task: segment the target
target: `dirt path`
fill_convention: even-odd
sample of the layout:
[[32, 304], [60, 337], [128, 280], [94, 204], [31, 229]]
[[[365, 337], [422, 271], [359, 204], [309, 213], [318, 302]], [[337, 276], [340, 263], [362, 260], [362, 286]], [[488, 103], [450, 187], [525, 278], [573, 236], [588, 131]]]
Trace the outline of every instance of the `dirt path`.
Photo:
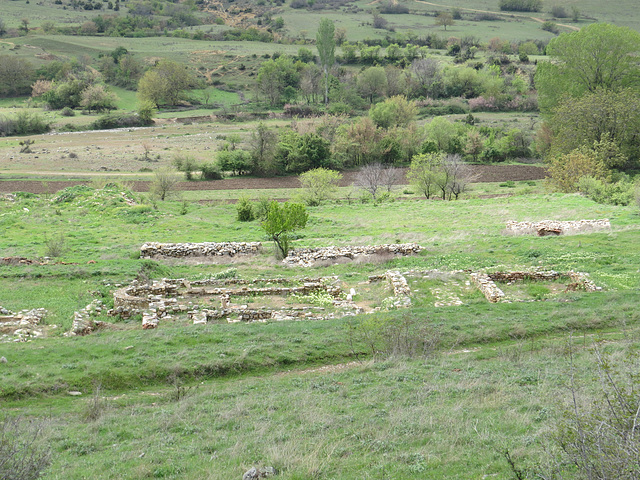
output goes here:
[[[517, 17], [521, 18], [530, 19], [543, 24], [546, 20], [531, 16], [520, 14], [499, 12], [484, 10], [461, 7], [458, 7], [460, 10], [472, 12], [483, 13], [487, 13], [495, 15], [511, 17]], [[421, 0], [415, 0], [415, 2], [437, 7], [450, 8], [450, 6], [446, 5], [438, 4]], [[556, 25], [568, 28], [575, 31], [579, 31], [581, 29], [575, 26], [557, 23]]]
[[[79, 172], [54, 172], [50, 173], [35, 172], [43, 175], [42, 180], [0, 180], [0, 192], [9, 193], [19, 191], [34, 193], [53, 193], [73, 185], [90, 184], [90, 180], [83, 180], [82, 177], [95, 177], [105, 176], [109, 178], [130, 176], [139, 174], [114, 174], [113, 172], [102, 174]], [[300, 188], [300, 183], [297, 176], [258, 178], [237, 177], [214, 181], [179, 182], [178, 189], [186, 191], [209, 190], [277, 189]], [[538, 180], [545, 178], [546, 172], [544, 167], [532, 165], [472, 165], [473, 171], [478, 183], [493, 182]], [[342, 186], [348, 186], [354, 183], [358, 171], [348, 171], [343, 173]], [[133, 181], [134, 190], [141, 192], [148, 191], [151, 181]], [[409, 184], [406, 178], [407, 168], [402, 168], [402, 175], [396, 184], [401, 185]], [[64, 180], [55, 180], [50, 177], [55, 175], [68, 177]]]

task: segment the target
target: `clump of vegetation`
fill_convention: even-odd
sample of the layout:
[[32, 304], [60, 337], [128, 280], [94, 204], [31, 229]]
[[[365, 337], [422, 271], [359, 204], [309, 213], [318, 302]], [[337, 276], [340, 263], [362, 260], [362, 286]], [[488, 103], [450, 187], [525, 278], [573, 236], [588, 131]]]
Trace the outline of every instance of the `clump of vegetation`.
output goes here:
[[272, 201], [269, 206], [266, 218], [260, 225], [270, 240], [274, 241], [276, 248], [276, 257], [281, 259], [286, 257], [289, 251], [290, 245], [294, 232], [305, 227], [308, 219], [308, 214], [303, 204], [286, 202], [282, 205], [276, 201]]
[[255, 218], [252, 204], [249, 198], [244, 196], [238, 199], [237, 205], [236, 203], [237, 220], [243, 222], [253, 221]]
[[22, 417], [5, 417], [0, 420], [0, 478], [7, 480], [34, 480], [41, 477], [41, 473], [51, 464], [51, 449], [43, 442], [45, 424], [41, 422], [28, 420]]

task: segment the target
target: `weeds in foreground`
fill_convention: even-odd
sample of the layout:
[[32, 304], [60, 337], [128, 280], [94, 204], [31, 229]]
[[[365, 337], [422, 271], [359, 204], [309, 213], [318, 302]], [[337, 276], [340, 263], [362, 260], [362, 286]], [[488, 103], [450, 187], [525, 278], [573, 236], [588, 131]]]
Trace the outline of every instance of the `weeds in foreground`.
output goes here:
[[41, 421], [31, 421], [22, 417], [8, 418], [0, 419], [0, 477], [4, 480], [30, 480], [39, 478], [41, 473], [51, 462], [50, 448], [43, 444], [43, 435], [45, 427], [45, 423]]

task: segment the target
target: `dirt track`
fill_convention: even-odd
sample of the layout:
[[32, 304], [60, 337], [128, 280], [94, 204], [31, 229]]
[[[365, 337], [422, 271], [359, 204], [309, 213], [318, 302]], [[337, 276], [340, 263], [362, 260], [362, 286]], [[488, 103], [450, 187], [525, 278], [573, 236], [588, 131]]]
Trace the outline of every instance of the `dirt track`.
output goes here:
[[[294, 176], [287, 177], [263, 178], [231, 178], [215, 181], [180, 182], [177, 187], [181, 190], [230, 190], [255, 189], [299, 188], [300, 184], [298, 178]], [[545, 177], [546, 171], [543, 167], [527, 165], [474, 165], [473, 169], [478, 178], [477, 182], [493, 182], [538, 180]], [[79, 180], [71, 180], [57, 181], [48, 178], [47, 181], [22, 180], [0, 181], [0, 192], [8, 193], [19, 191], [34, 193], [53, 193], [73, 185], [89, 185], [91, 181]], [[358, 172], [350, 171], [344, 173], [341, 185], [345, 186], [352, 185]], [[150, 181], [135, 181], [134, 190], [141, 192], [149, 191]], [[403, 168], [403, 175], [398, 184], [407, 184], [406, 176], [407, 168]]]

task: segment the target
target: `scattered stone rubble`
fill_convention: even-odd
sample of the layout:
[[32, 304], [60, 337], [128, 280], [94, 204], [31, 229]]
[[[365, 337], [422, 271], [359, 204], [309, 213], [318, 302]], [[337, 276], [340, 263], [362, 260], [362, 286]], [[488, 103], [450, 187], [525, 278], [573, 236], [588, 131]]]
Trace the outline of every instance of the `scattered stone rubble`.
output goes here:
[[87, 335], [98, 329], [108, 327], [110, 324], [101, 321], [97, 321], [92, 318], [102, 314], [105, 308], [101, 300], [94, 300], [80, 311], [74, 313], [74, 317], [72, 325], [72, 329], [69, 333], [70, 336], [82, 336]]
[[379, 254], [388, 254], [400, 256], [406, 256], [419, 253], [424, 248], [419, 245], [414, 243], [409, 243], [405, 244], [388, 244], [368, 246], [351, 246], [339, 247], [333, 246], [327, 247], [295, 249], [282, 261], [287, 264], [308, 267], [312, 266], [315, 262], [343, 258], [353, 259], [357, 257], [367, 256], [371, 256]]
[[[245, 280], [241, 279], [210, 279], [194, 281], [183, 279], [165, 279], [148, 284], [143, 284], [136, 281], [131, 285], [114, 292], [114, 308], [108, 311], [108, 315], [115, 315], [127, 318], [133, 315], [142, 314], [142, 329], [152, 329], [158, 326], [160, 319], [170, 319], [172, 313], [186, 313], [194, 324], [204, 324], [211, 320], [225, 319], [230, 322], [241, 321], [255, 321], [301, 319], [322, 319], [333, 314], [318, 314], [326, 309], [319, 307], [295, 307], [250, 309], [245, 305], [230, 305], [230, 297], [285, 295], [297, 295], [302, 296], [321, 291], [333, 296], [333, 306], [353, 311], [349, 314], [361, 313], [362, 309], [355, 304], [348, 296], [345, 301], [341, 288], [336, 285], [338, 277], [334, 277], [310, 278], [306, 277], [298, 280], [299, 284], [294, 286], [286, 286], [282, 284], [296, 282], [295, 280], [281, 278]], [[214, 309], [201, 308], [192, 301], [204, 297], [218, 297], [222, 307]]]
[[0, 200], [8, 201], [12, 201], [12, 202], [16, 201], [17, 198], [15, 194], [9, 193], [5, 193], [7, 194], [0, 194]]
[[23, 341], [27, 341], [33, 338], [37, 338], [43, 335], [41, 324], [48, 312], [43, 308], [29, 310], [25, 310], [15, 313], [7, 309], [0, 306], [0, 332], [1, 334], [0, 341], [13, 341], [18, 342]]
[[411, 291], [405, 277], [398, 271], [387, 271], [386, 274], [369, 276], [369, 283], [387, 279], [393, 289], [394, 295], [389, 300], [395, 308], [404, 308], [411, 305], [411, 298], [410, 300]]
[[516, 272], [471, 273], [471, 278], [473, 282], [484, 295], [487, 300], [492, 303], [497, 303], [504, 300], [505, 294], [496, 284], [496, 282], [509, 284], [526, 280], [531, 281], [552, 281], [564, 279], [568, 279], [572, 282], [567, 286], [568, 290], [582, 289], [588, 292], [600, 291], [601, 287], [596, 286], [587, 273], [569, 271], [565, 273], [553, 271], [522, 271]]
[[537, 222], [521, 222], [511, 221], [507, 222], [506, 227], [507, 233], [519, 235], [536, 234], [540, 236], [555, 235], [611, 229], [611, 225], [609, 219], [598, 219], [596, 220], [562, 221], [550, 220], [545, 220]]
[[261, 249], [263, 245], [259, 242], [231, 242], [215, 243], [211, 242], [197, 243], [167, 243], [147, 242], [141, 246], [141, 258], [159, 258], [210, 257], [223, 256], [248, 255], [257, 254]]

